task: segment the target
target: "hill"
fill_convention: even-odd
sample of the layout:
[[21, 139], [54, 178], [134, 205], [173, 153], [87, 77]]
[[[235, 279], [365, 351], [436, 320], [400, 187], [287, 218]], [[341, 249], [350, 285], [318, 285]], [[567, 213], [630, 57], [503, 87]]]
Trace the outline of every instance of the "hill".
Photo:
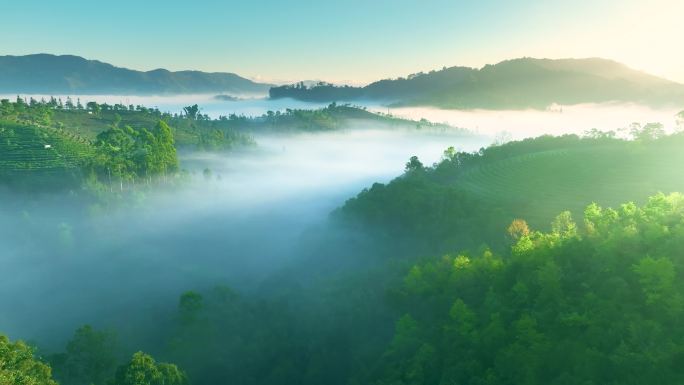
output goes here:
[[382, 80], [363, 87], [335, 86], [323, 83], [310, 87], [300, 84], [272, 88], [269, 92], [271, 98], [289, 97], [309, 101], [371, 100], [398, 105], [420, 105], [459, 109], [521, 109], [530, 108], [543, 109], [552, 104], [570, 105], [584, 103], [625, 102], [655, 106], [684, 104], [684, 85], [634, 70], [620, 63], [600, 58], [580, 59], [544, 59], [522, 58], [505, 61], [478, 69], [463, 67], [453, 67], [427, 73], [414, 74], [405, 78]]
[[533, 228], [546, 229], [551, 218], [558, 212], [569, 210], [577, 217], [581, 217], [583, 209], [593, 202], [606, 206], [615, 206], [628, 201], [642, 202], [648, 196], [660, 192], [684, 191], [684, 171], [674, 165], [684, 160], [679, 148], [684, 142], [684, 135], [678, 134], [658, 139], [642, 139], [630, 141], [608, 137], [582, 138], [572, 135], [560, 137], [542, 137], [490, 147], [475, 153], [456, 153], [447, 151], [442, 162], [432, 167], [424, 167], [416, 158], [409, 162], [406, 173], [387, 184], [375, 184], [347, 202], [336, 214], [369, 231], [380, 228], [383, 235], [395, 240], [398, 249], [408, 252], [418, 250], [419, 254], [440, 253], [463, 248], [478, 248], [483, 242], [495, 247], [507, 242], [501, 231], [516, 218], [525, 218]]
[[134, 94], [138, 95], [159, 94], [221, 93], [242, 94], [265, 94], [271, 85], [256, 83], [232, 73], [209, 73], [197, 71], [181, 71], [173, 72], [163, 69], [158, 69], [145, 72], [122, 68], [98, 61], [70, 55], [35, 54], [23, 56], [0, 56], [0, 93], [9, 94], [23, 93], [32, 94]]
[[560, 384], [681, 383], [684, 379], [683, 371], [671, 362], [678, 359], [684, 339], [684, 331], [676, 320], [684, 314], [681, 268], [684, 261], [678, 252], [684, 239], [681, 229], [684, 224], [684, 200], [681, 194], [657, 194], [641, 207], [627, 201], [614, 209], [590, 205], [576, 224], [566, 211], [557, 217], [550, 232], [531, 231], [520, 220], [511, 228], [511, 248], [500, 254], [488, 250], [475, 254], [454, 254], [422, 261], [410, 268], [396, 291], [396, 330], [370, 379], [360, 383], [387, 384]]
[[34, 190], [41, 187], [53, 186], [76, 187], [82, 178], [82, 168], [94, 154], [93, 148], [89, 142], [73, 134], [63, 130], [46, 128], [35, 125], [23, 124], [0, 119], [0, 178], [3, 182], [2, 185], [11, 184], [15, 187], [25, 188]]
[[[182, 113], [173, 114], [138, 105], [106, 104], [73, 102], [69, 97], [65, 102], [53, 97], [48, 100], [24, 99], [19, 97], [13, 102], [7, 99], [0, 99], [0, 185], [38, 190], [48, 190], [53, 187], [77, 187], [89, 177], [107, 185], [116, 184], [121, 191], [141, 180], [147, 183], [151, 177], [175, 173], [179, 169], [175, 150], [190, 151], [221, 152], [254, 145], [253, 133], [288, 133], [342, 130], [368, 124], [389, 129], [419, 129], [468, 133], [461, 129], [424, 120], [416, 121], [401, 119], [388, 115], [373, 113], [359, 107], [333, 104], [316, 110], [290, 109], [283, 111], [269, 111], [261, 116], [250, 117], [233, 114], [213, 119], [201, 113], [198, 105], [185, 107]], [[163, 165], [153, 163], [163, 152], [171, 156]]]

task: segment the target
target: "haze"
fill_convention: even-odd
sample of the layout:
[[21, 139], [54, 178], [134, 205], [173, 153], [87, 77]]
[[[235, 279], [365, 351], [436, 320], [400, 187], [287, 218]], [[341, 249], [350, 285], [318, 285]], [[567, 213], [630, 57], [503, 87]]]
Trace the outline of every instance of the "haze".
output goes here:
[[[0, 313], [0, 323], [7, 333], [41, 341], [47, 348], [60, 349], [72, 330], [84, 323], [113, 328], [126, 335], [130, 325], [153, 323], [157, 312], [167, 313], [174, 310], [178, 292], [221, 284], [254, 291], [262, 281], [296, 257], [300, 240], [307, 230], [323, 227], [329, 213], [363, 188], [377, 181], [388, 181], [403, 170], [403, 165], [410, 156], [418, 154], [427, 164], [439, 160], [441, 152], [450, 146], [470, 152], [490, 143], [491, 138], [469, 135], [461, 132], [391, 131], [361, 125], [350, 131], [330, 133], [256, 136], [259, 147], [232, 154], [182, 153], [181, 164], [190, 173], [192, 182], [186, 188], [167, 190], [162, 187], [147, 194], [140, 206], [134, 202], [114, 213], [101, 213], [96, 207], [85, 210], [67, 196], [46, 197], [17, 212], [23, 201], [21, 197], [5, 193], [0, 206], [0, 242], [5, 250], [0, 268], [8, 276], [0, 284], [0, 303], [14, 311]], [[49, 304], [39, 307], [31, 305], [50, 297]], [[207, 167], [212, 171], [209, 179], [202, 173]], [[49, 324], [42, 322], [46, 317], [52, 320]]]
[[460, 385], [683, 384], [684, 375], [684, 193], [684, 56], [680, 47], [682, 0], [480, 1], [351, 0], [343, 2], [275, 1], [122, 1], [104, 4], [75, 0], [52, 2], [28, 0], [0, 5], [0, 319], [0, 385]]
[[[608, 57], [638, 69], [684, 83], [684, 58], [677, 52], [677, 34], [684, 5], [678, 0], [628, 1], [607, 0], [566, 2], [559, 0], [540, 2], [526, 0], [513, 2], [471, 1], [430, 1], [429, 6], [413, 1], [349, 1], [344, 4], [323, 2], [291, 1], [222, 2], [204, 1], [193, 3], [192, 11], [202, 17], [187, 18], [187, 3], [150, 1], [142, 3], [124, 0], [103, 15], [100, 9], [83, 0], [71, 0], [53, 3], [32, 0], [6, 4], [0, 32], [5, 38], [0, 54], [24, 54], [42, 52], [61, 54], [75, 54], [125, 67], [148, 70], [159, 68], [233, 72], [264, 81], [289, 82], [312, 79], [356, 84], [454, 65], [481, 66], [520, 56], [559, 58], [574, 57]], [[61, 23], [61, 18], [68, 18], [71, 23]], [[131, 44], [142, 40], [147, 44]]]
[[[141, 317], [135, 322], [150, 323], [155, 311], [170, 312], [180, 291], [222, 283], [241, 288], [257, 288], [262, 280], [275, 272], [296, 256], [300, 239], [309, 229], [322, 227], [329, 213], [363, 188], [375, 182], [386, 182], [402, 172], [404, 163], [415, 154], [427, 165], [437, 161], [449, 145], [461, 151], [474, 151], [502, 138], [509, 140], [546, 134], [579, 133], [594, 127], [608, 130], [626, 127], [633, 122], [663, 121], [674, 127], [674, 112], [635, 106], [574, 106], [559, 112], [537, 111], [450, 111], [422, 108], [389, 109], [392, 114], [413, 119], [427, 118], [471, 129], [474, 133], [433, 130], [390, 130], [366, 124], [334, 133], [256, 134], [257, 148], [230, 154], [181, 153], [181, 166], [191, 174], [192, 184], [182, 189], [161, 190], [147, 194], [143, 205], [120, 209], [115, 215], [91, 215], [65, 197], [44, 198], [21, 212], [15, 210], [22, 198], [5, 194], [0, 210], [8, 220], [0, 222], [0, 242], [6, 250], [0, 267], [7, 275], [0, 288], [0, 302], [16, 311], [1, 313], [0, 323], [7, 333], [39, 340], [53, 349], [61, 346], [70, 331], [84, 323], [113, 328], [124, 333], [133, 318]], [[315, 108], [312, 104], [249, 100], [238, 102], [213, 102], [205, 111], [214, 116], [231, 113], [258, 114], [287, 105]], [[132, 98], [127, 100], [167, 108], [209, 98]], [[38, 308], [30, 305], [48, 297], [51, 305]], [[158, 308], [149, 314], [151, 300]], [[49, 325], [41, 321], [45, 316], [53, 320]], [[205, 169], [212, 171], [209, 177], [202, 175]], [[9, 219], [21, 214], [20, 222]]]

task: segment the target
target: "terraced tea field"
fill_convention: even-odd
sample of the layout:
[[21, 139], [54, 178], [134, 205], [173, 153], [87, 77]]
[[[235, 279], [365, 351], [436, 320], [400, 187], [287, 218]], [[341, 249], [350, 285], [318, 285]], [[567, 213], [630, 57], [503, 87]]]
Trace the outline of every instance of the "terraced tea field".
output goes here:
[[0, 121], [0, 177], [3, 182], [13, 182], [19, 179], [35, 178], [37, 177], [55, 179], [62, 177], [68, 178], [80, 172], [80, 168], [93, 154], [93, 149], [89, 142], [68, 132], [56, 129], [27, 125], [4, 121]]
[[563, 210], [570, 210], [577, 215], [592, 201], [604, 206], [614, 206], [626, 201], [642, 201], [648, 196], [658, 192], [684, 191], [684, 147], [676, 144], [651, 144], [629, 143], [627, 144], [581, 147], [533, 152], [487, 163], [470, 169], [459, 176], [458, 183], [460, 187], [491, 202], [496, 202], [512, 209], [513, 216], [522, 217], [535, 226], [546, 226], [554, 215]]

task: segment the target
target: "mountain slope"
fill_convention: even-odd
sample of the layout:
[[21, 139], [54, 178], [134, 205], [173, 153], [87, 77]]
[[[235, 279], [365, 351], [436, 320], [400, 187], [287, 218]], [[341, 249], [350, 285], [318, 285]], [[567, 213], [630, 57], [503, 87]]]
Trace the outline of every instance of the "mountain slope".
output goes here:
[[256, 83], [232, 73], [208, 73], [197, 71], [184, 71], [172, 72], [164, 69], [160, 69], [144, 72], [122, 68], [94, 60], [87, 60], [81, 57], [68, 55], [57, 56], [45, 54], [22, 56], [0, 56], [0, 93], [79, 94], [172, 94], [195, 93], [217, 93], [264, 94], [271, 85]]
[[53, 188], [78, 186], [82, 175], [81, 167], [87, 163], [93, 155], [93, 146], [86, 140], [81, 138], [66, 130], [46, 127], [25, 123], [21, 123], [0, 119], [0, 185], [4, 187], [10, 185], [16, 188], [21, 188], [34, 191], [47, 187]]
[[557, 213], [568, 209], [579, 218], [584, 208], [593, 202], [603, 206], [615, 207], [625, 201], [643, 202], [645, 198], [660, 192], [684, 191], [684, 169], [672, 166], [684, 162], [681, 148], [684, 143], [684, 135], [677, 134], [657, 139], [630, 141], [611, 138], [582, 138], [572, 135], [557, 137], [542, 137], [490, 147], [476, 153], [445, 153], [444, 160], [435, 166], [411, 171], [387, 184], [376, 184], [347, 202], [336, 214], [369, 232], [379, 228], [380, 236], [396, 240], [397, 250], [411, 250], [417, 240], [426, 240], [415, 250], [418, 255], [440, 253], [467, 248], [476, 249], [485, 241], [490, 247], [499, 247], [507, 240], [500, 234], [515, 218], [524, 218], [533, 228], [544, 229]]
[[610, 60], [596, 58], [584, 59], [544, 59], [522, 58], [506, 61], [476, 69], [465, 67], [453, 67], [427, 73], [414, 74], [406, 78], [379, 81], [362, 88], [352, 87], [336, 87], [325, 83], [311, 88], [298, 85], [272, 88], [269, 93], [272, 98], [289, 97], [313, 101], [333, 101], [366, 99], [401, 105], [425, 105], [446, 108], [520, 109], [525, 108], [544, 108], [554, 103], [566, 105], [585, 103], [620, 102], [638, 103], [655, 106], [673, 104], [684, 105], [684, 85], [673, 82], [631, 69], [624, 65]]

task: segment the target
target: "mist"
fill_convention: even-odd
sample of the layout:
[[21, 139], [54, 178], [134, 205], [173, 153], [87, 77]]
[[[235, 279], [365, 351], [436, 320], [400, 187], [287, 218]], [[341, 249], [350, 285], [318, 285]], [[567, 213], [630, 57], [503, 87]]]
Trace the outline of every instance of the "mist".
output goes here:
[[[682, 108], [656, 108], [638, 104], [613, 103], [566, 105], [551, 105], [545, 110], [462, 110], [442, 109], [431, 107], [408, 107], [386, 106], [373, 101], [356, 101], [351, 104], [365, 106], [371, 111], [411, 120], [425, 119], [437, 123], [445, 123], [452, 126], [466, 129], [477, 134], [499, 139], [503, 137], [512, 140], [516, 140], [543, 135], [581, 134], [594, 128], [604, 131], [619, 130], [627, 127], [632, 123], [642, 123], [659, 122], [665, 126], [666, 131], [671, 132], [676, 129], [675, 116]], [[234, 101], [218, 100], [214, 94], [190, 94], [169, 96], [71, 95], [52, 95], [66, 100], [69, 96], [72, 100], [91, 101], [110, 104], [139, 105], [156, 108], [161, 111], [175, 113], [182, 111], [183, 107], [195, 104], [200, 105], [200, 112], [214, 119], [232, 114], [254, 117], [263, 115], [268, 111], [284, 111], [288, 109], [317, 109], [325, 106], [329, 103], [307, 102], [288, 98], [278, 99], [271, 99], [249, 95], [231, 95], [239, 98]], [[51, 95], [26, 94], [20, 96], [27, 99], [32, 98], [49, 100]], [[0, 99], [6, 98], [12, 100], [18, 95], [0, 95]]]
[[[439, 160], [445, 148], [452, 146], [461, 151], [476, 151], [500, 138], [517, 139], [545, 134], [581, 133], [592, 128], [611, 130], [627, 127], [630, 123], [659, 121], [673, 130], [675, 111], [652, 109], [638, 106], [582, 105], [551, 111], [460, 111], [419, 108], [368, 107], [402, 117], [443, 122], [473, 131], [433, 129], [399, 129], [357, 121], [353, 127], [333, 132], [284, 134], [255, 134], [256, 147], [224, 153], [179, 152], [181, 166], [189, 177], [179, 185], [160, 185], [153, 190], [138, 193], [132, 202], [115, 210], [81, 203], [68, 193], [31, 199], [4, 191], [0, 211], [0, 242], [4, 250], [0, 265], [5, 277], [0, 283], [0, 307], [12, 310], [0, 313], [0, 329], [13, 337], [36, 341], [48, 350], [60, 350], [74, 329], [84, 324], [114, 329], [127, 339], [137, 339], [136, 331], [160, 329], [159, 319], [171, 320], [180, 293], [225, 284], [245, 292], [256, 291], [268, 278], [301, 258], [301, 239], [312, 229], [327, 229], [330, 212], [374, 182], [386, 182], [400, 175], [408, 158], [415, 155], [427, 166]], [[256, 116], [273, 109], [317, 107], [309, 103], [255, 99], [232, 102], [209, 101], [209, 95], [201, 99], [180, 97], [151, 100], [143, 98], [108, 102], [139, 103], [171, 111], [194, 102], [209, 102], [204, 112], [214, 116], [235, 113]], [[344, 251], [345, 244], [328, 246]], [[154, 333], [147, 332], [145, 338], [154, 339]]]
[[[312, 103], [287, 98], [274, 100], [269, 99], [265, 96], [258, 96], [247, 94], [235, 94], [227, 95], [237, 98], [233, 101], [218, 99], [216, 94], [194, 94], [150, 96], [132, 95], [64, 95], [30, 94], [20, 94], [20, 98], [40, 100], [48, 100], [52, 97], [65, 101], [70, 98], [75, 102], [79, 99], [83, 104], [92, 101], [102, 104], [142, 105], [148, 108], [156, 108], [163, 112], [179, 113], [187, 106], [195, 104], [200, 105], [200, 112], [215, 119], [222, 115], [227, 116], [231, 114], [243, 115], [252, 117], [264, 115], [268, 110], [283, 111], [288, 108], [295, 109], [314, 109], [326, 106], [328, 103]], [[0, 95], [0, 99], [16, 100], [17, 95]]]
[[[83, 204], [68, 193], [30, 199], [5, 191], [0, 208], [0, 239], [4, 252], [0, 265], [5, 277], [0, 283], [0, 305], [9, 311], [0, 313], [2, 331], [18, 338], [35, 341], [48, 350], [60, 350], [75, 328], [85, 323], [116, 330], [126, 339], [136, 338], [135, 333], [145, 324], [147, 330], [159, 329], [158, 319], [170, 319], [180, 293], [189, 290], [199, 290], [221, 284], [247, 292], [255, 290], [270, 276], [301, 256], [298, 251], [301, 238], [308, 230], [326, 228], [330, 211], [374, 182], [386, 182], [401, 174], [408, 158], [417, 154], [427, 165], [438, 161], [443, 150], [450, 146], [465, 151], [472, 151], [490, 143], [492, 138], [467, 134], [461, 131], [393, 130], [362, 124], [352, 129], [329, 133], [256, 135], [257, 147], [226, 153], [180, 152], [181, 165], [189, 177], [178, 186], [161, 184], [152, 191], [140, 192], [134, 202], [116, 209]], [[154, 338], [154, 333], [148, 333], [147, 339]]]
[[434, 122], [441, 122], [465, 128], [481, 135], [500, 136], [503, 132], [510, 140], [516, 140], [543, 135], [581, 134], [594, 128], [603, 131], [618, 131], [627, 127], [632, 123], [645, 123], [658, 122], [663, 124], [666, 131], [671, 132], [676, 129], [675, 115], [682, 109], [670, 108], [654, 108], [636, 104], [605, 103], [607, 104], [585, 104], [566, 106], [553, 105], [544, 111], [536, 110], [449, 110], [427, 107], [400, 107], [394, 108], [372, 107], [374, 111], [389, 113], [395, 116], [408, 119], [419, 119], [424, 118]]

